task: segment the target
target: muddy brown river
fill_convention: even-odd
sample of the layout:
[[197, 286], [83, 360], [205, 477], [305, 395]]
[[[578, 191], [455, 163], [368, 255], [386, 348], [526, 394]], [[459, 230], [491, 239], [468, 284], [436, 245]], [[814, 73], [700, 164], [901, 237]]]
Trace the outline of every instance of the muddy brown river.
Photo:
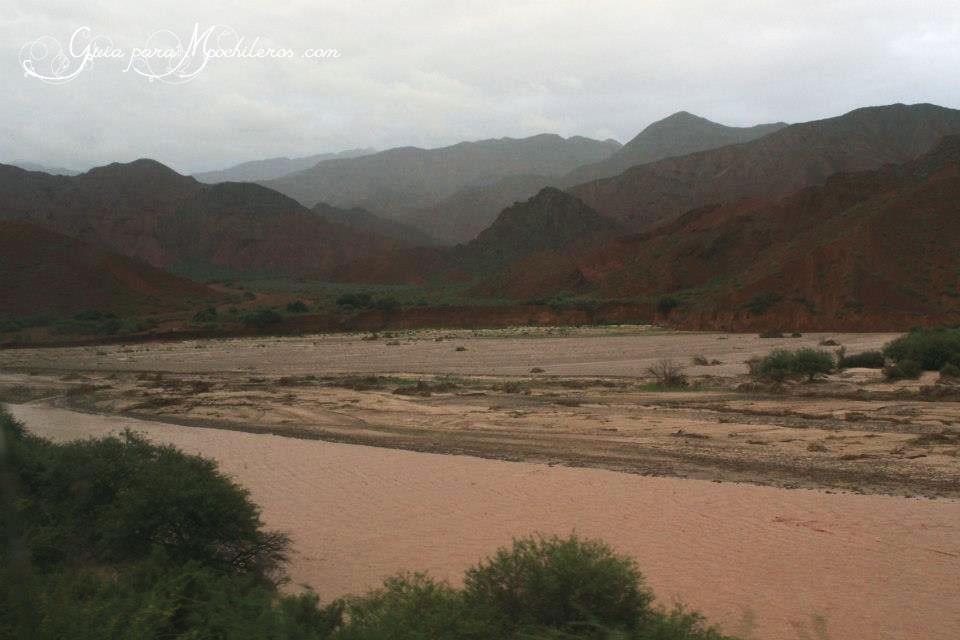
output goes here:
[[960, 630], [960, 501], [845, 494], [671, 478], [642, 477], [615, 472], [422, 453], [89, 415], [34, 404], [9, 407], [35, 433], [58, 440], [105, 434], [130, 427], [154, 440], [217, 459], [222, 469], [250, 490], [269, 527], [291, 532], [296, 551], [289, 570], [294, 584], [308, 583], [325, 599], [375, 587], [383, 577], [401, 570], [422, 570], [456, 583], [463, 569], [512, 539], [535, 531], [600, 537], [636, 559], [663, 605], [682, 602], [701, 611], [726, 631], [755, 639], [912, 640], [957, 640]]

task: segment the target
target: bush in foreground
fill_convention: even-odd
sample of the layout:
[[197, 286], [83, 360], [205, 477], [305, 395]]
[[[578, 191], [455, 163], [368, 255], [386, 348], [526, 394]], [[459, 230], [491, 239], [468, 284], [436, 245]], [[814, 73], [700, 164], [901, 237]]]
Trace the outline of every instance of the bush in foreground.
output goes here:
[[635, 564], [600, 542], [577, 538], [538, 537], [522, 539], [466, 572], [465, 587], [459, 590], [420, 574], [390, 577], [381, 589], [321, 606], [315, 594], [286, 595], [279, 591], [287, 537], [263, 530], [258, 510], [244, 490], [218, 471], [214, 462], [167, 447], [154, 445], [133, 434], [61, 444], [35, 437], [0, 409], [0, 533], [12, 551], [0, 566], [0, 638], [49, 640], [192, 639], [253, 640], [537, 640], [622, 638], [628, 640], [724, 640], [697, 615], [679, 609], [669, 612], [656, 608]]
[[631, 630], [642, 624], [651, 611], [652, 595], [643, 585], [641, 574], [632, 559], [615, 555], [603, 542], [586, 540], [572, 536], [566, 539], [538, 537], [514, 541], [511, 548], [501, 550], [493, 557], [467, 571], [465, 577], [465, 591], [468, 602], [496, 622], [497, 627], [508, 633], [526, 628], [545, 627], [561, 630], [605, 625]]
[[806, 378], [810, 381], [814, 380], [816, 376], [828, 374], [834, 370], [834, 360], [833, 355], [825, 351], [808, 348], [793, 351], [781, 349], [775, 350], [765, 357], [749, 361], [750, 372], [754, 377], [781, 382], [790, 379]]

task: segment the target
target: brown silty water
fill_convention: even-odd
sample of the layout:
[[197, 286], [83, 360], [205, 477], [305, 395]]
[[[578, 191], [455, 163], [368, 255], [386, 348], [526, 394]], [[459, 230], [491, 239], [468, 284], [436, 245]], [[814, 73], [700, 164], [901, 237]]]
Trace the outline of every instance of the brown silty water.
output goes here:
[[99, 435], [130, 427], [153, 439], [219, 460], [222, 469], [250, 490], [269, 527], [291, 532], [296, 552], [289, 570], [294, 584], [308, 583], [325, 599], [374, 587], [386, 576], [401, 570], [424, 570], [456, 584], [463, 570], [516, 537], [538, 532], [600, 537], [636, 560], [664, 606], [679, 601], [701, 611], [725, 631], [756, 639], [956, 640], [960, 622], [960, 502], [843, 494], [680, 479], [643, 477], [615, 472], [420, 453], [80, 414], [39, 405], [15, 405], [10, 408], [37, 434], [59, 440]]

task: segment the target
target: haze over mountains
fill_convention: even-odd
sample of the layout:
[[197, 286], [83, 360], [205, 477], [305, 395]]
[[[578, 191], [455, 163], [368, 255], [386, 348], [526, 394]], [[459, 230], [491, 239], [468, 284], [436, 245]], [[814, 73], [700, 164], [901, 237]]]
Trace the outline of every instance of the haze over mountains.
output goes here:
[[[580, 137], [563, 138], [551, 133], [522, 139], [504, 138], [461, 143], [444, 148], [427, 150], [411, 147], [398, 148], [355, 159], [327, 160], [307, 170], [262, 183], [311, 207], [319, 201], [343, 208], [360, 207], [378, 215], [408, 222], [417, 220], [421, 229], [432, 236], [447, 240], [450, 234], [437, 234], [438, 229], [416, 211], [431, 208], [461, 190], [491, 185], [505, 178], [534, 175], [559, 176], [579, 166], [605, 158], [619, 148], [619, 143], [611, 140], [601, 141]], [[487, 225], [502, 207], [498, 199]], [[449, 211], [440, 208], [436, 214], [442, 219]]]
[[332, 159], [348, 159], [376, 153], [376, 149], [368, 148], [347, 150], [342, 152], [317, 154], [295, 158], [279, 157], [245, 162], [220, 170], [202, 172], [193, 174], [194, 178], [201, 182], [212, 183], [232, 181], [237, 182], [252, 182], [276, 178], [312, 167], [319, 162]]
[[744, 128], [724, 126], [685, 112], [680, 112], [652, 124], [622, 148], [612, 141], [600, 142], [578, 137], [567, 139], [547, 135], [519, 140], [510, 139], [490, 140], [427, 151], [409, 148], [391, 150], [350, 163], [322, 163], [312, 169], [265, 184], [312, 207], [315, 198], [342, 207], [360, 206], [384, 217], [394, 218], [418, 227], [432, 237], [447, 243], [467, 242], [492, 223], [501, 210], [515, 202], [525, 200], [548, 186], [571, 186], [590, 179], [616, 175], [631, 166], [685, 153], [751, 140], [786, 126], [783, 122]]
[[77, 175], [81, 172], [74, 170], [61, 167], [53, 167], [28, 161], [18, 160], [14, 160], [8, 163], [8, 164], [30, 171], [37, 171], [47, 173], [53, 175], [61, 175], [72, 176]]

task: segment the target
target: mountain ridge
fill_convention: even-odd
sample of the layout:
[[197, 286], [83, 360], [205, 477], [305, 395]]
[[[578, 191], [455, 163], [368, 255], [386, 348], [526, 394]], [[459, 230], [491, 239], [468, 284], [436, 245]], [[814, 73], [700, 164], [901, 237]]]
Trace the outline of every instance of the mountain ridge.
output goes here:
[[376, 153], [377, 149], [369, 148], [358, 148], [338, 152], [326, 153], [297, 157], [280, 156], [271, 158], [259, 159], [242, 162], [223, 169], [198, 172], [191, 175], [199, 181], [207, 183], [226, 182], [247, 182], [277, 178], [312, 167], [319, 162], [326, 160], [340, 158], [353, 158]]
[[156, 267], [195, 276], [206, 271], [298, 274], [321, 271], [339, 263], [398, 246], [397, 242], [327, 221], [285, 196], [258, 184], [230, 182], [206, 185], [149, 158], [126, 163], [111, 163], [71, 178], [30, 172], [0, 164], [0, 220], [27, 220], [56, 231], [150, 263]]
[[[262, 183], [309, 206], [321, 201], [340, 208], [360, 207], [383, 217], [403, 219], [402, 212], [429, 207], [464, 188], [491, 184], [505, 177], [528, 174], [560, 175], [580, 165], [606, 157], [621, 146], [614, 141], [598, 141], [579, 136], [564, 138], [555, 134], [541, 134], [524, 138], [504, 138], [462, 142], [438, 149], [423, 149], [416, 147], [398, 147], [360, 158], [327, 160], [307, 170]], [[432, 229], [422, 228], [429, 234]]]
[[610, 157], [597, 163], [580, 167], [564, 176], [561, 182], [564, 186], [571, 186], [592, 180], [618, 175], [633, 166], [650, 163], [669, 157], [680, 156], [733, 144], [751, 141], [788, 126], [785, 122], [760, 124], [749, 127], [732, 127], [714, 122], [686, 111], [679, 111], [649, 125]]
[[897, 105], [860, 108], [837, 117], [791, 125], [752, 141], [665, 159], [631, 168], [617, 176], [588, 182], [572, 187], [569, 191], [600, 212], [635, 230], [670, 221], [690, 210], [715, 202], [724, 202], [744, 197], [779, 197], [809, 185], [818, 184], [836, 172], [872, 170], [886, 163], [903, 163], [927, 151], [943, 136], [960, 133], [960, 111], [929, 104]]

